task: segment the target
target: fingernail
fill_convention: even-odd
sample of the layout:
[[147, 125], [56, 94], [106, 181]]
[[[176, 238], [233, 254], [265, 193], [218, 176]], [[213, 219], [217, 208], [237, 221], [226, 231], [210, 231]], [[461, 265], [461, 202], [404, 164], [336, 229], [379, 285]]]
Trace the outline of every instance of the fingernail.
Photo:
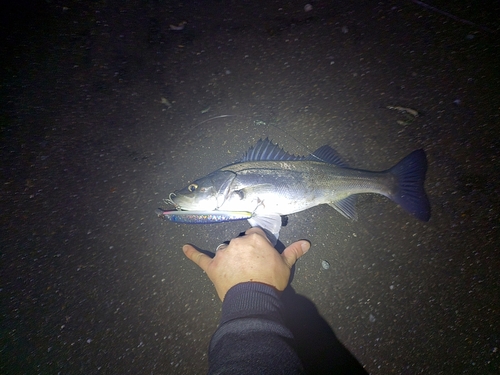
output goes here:
[[301, 244], [301, 248], [302, 248], [304, 254], [310, 249], [310, 245], [311, 246], [309, 242], [305, 241], [304, 240]]

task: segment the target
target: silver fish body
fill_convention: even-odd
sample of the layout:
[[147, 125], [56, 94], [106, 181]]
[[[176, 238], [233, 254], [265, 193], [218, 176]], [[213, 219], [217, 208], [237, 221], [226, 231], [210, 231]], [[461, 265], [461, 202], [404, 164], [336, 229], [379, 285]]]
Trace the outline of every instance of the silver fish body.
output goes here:
[[410, 154], [393, 167], [385, 171], [375, 172], [349, 168], [329, 146], [323, 146], [307, 157], [298, 157], [287, 153], [267, 139], [258, 141], [256, 146], [250, 149], [241, 162], [223, 167], [195, 181], [183, 189], [171, 194], [168, 201], [181, 210], [226, 211], [238, 211], [251, 212], [253, 216], [250, 222], [258, 222], [260, 217], [272, 217], [277, 221], [279, 216], [299, 212], [321, 204], [328, 204], [350, 219], [358, 219], [355, 207], [356, 194], [367, 193], [381, 194], [393, 200], [418, 219], [426, 221], [430, 219], [430, 205], [424, 190], [424, 184], [427, 167], [427, 162], [424, 150], [417, 150]]
[[[285, 215], [302, 211], [321, 204], [327, 204], [331, 205], [347, 217], [355, 219], [356, 213], [353, 206], [349, 205], [344, 208], [342, 204], [338, 204], [354, 194], [365, 193], [378, 193], [389, 197], [397, 188], [397, 180], [392, 174], [383, 172], [379, 173], [343, 168], [323, 162], [305, 161], [263, 161], [239, 163], [222, 168], [217, 173], [224, 173], [231, 181], [225, 193], [216, 200], [222, 204], [217, 208], [229, 211], [238, 209], [253, 212], [257, 215], [261, 214], [276, 213], [280, 215]], [[224, 172], [232, 172], [232, 176]]]

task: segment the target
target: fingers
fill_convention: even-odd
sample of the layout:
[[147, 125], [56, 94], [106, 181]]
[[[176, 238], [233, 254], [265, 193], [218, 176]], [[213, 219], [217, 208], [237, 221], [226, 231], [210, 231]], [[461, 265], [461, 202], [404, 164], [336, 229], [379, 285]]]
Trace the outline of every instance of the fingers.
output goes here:
[[287, 264], [291, 268], [295, 264], [297, 260], [305, 254], [310, 248], [310, 242], [303, 240], [293, 243], [285, 249], [281, 255]]
[[199, 266], [202, 270], [206, 272], [210, 263], [211, 263], [212, 259], [208, 256], [202, 253], [197, 250], [192, 246], [188, 244], [187, 244], [183, 246], [183, 251], [187, 258], [188, 258]]

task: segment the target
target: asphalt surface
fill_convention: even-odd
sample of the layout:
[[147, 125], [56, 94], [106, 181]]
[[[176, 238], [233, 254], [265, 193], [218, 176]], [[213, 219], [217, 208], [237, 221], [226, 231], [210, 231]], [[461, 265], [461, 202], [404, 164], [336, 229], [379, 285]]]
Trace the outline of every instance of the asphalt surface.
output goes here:
[[[354, 167], [372, 170], [386, 170], [414, 149], [423, 148], [430, 162], [425, 186], [433, 208], [430, 222], [419, 222], [383, 196], [360, 196], [357, 222], [350, 222], [327, 205], [291, 215], [279, 238], [285, 245], [299, 238], [309, 238], [313, 248], [298, 262], [287, 304], [289, 320], [299, 341], [316, 345], [323, 358], [307, 357], [313, 362], [335, 357], [341, 345], [371, 374], [500, 374], [499, 196], [499, 5], [493, 1], [456, 5], [438, 1], [430, 4], [457, 17], [442, 15], [412, 1], [311, 1], [312, 11], [304, 12], [305, 2], [255, 1], [251, 2], [87, 1], [15, 1], [1, 12], [2, 49], [0, 137], [1, 223], [1, 319], [0, 374], [196, 374], [206, 372], [208, 342], [218, 323], [221, 304], [205, 274], [184, 257], [180, 247], [187, 241], [207, 250], [249, 228], [246, 222], [193, 226], [161, 221], [154, 213], [169, 193], [216, 169], [237, 160], [257, 139], [268, 136], [291, 153], [302, 154], [328, 143]], [[419, 111], [417, 118], [386, 106], [399, 106]], [[321, 268], [326, 259], [331, 268]]]

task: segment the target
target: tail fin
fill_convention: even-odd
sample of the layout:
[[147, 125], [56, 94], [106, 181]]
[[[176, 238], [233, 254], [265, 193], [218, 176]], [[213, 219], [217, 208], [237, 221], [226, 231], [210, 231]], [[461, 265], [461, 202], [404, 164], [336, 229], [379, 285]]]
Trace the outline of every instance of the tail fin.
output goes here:
[[429, 221], [431, 213], [430, 204], [424, 189], [425, 176], [427, 169], [427, 159], [424, 150], [420, 149], [411, 153], [394, 166], [388, 172], [397, 177], [398, 183], [398, 189], [391, 194], [390, 198], [415, 217], [423, 221]]

